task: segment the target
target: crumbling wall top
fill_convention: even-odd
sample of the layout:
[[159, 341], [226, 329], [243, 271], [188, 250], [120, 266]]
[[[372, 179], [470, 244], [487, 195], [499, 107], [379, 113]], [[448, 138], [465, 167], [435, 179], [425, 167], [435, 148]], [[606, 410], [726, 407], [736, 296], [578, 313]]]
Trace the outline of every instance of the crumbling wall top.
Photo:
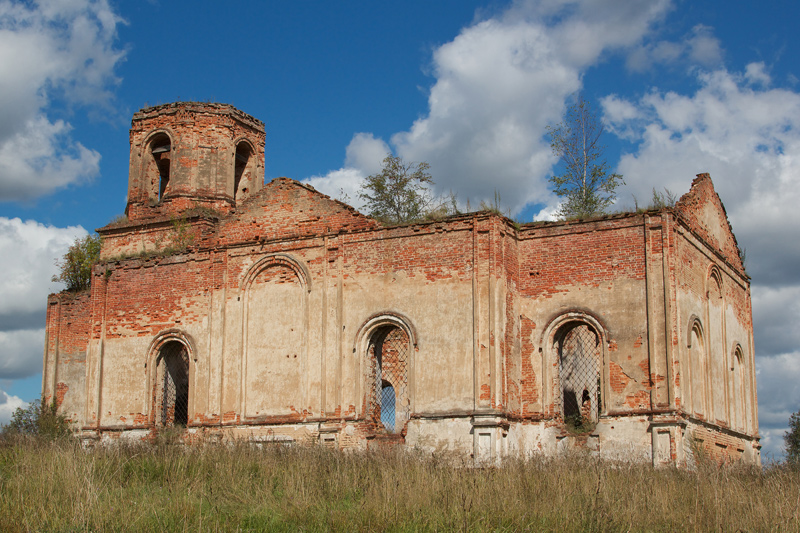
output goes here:
[[133, 115], [132, 124], [141, 121], [164, 115], [171, 115], [181, 113], [197, 113], [223, 115], [229, 116], [250, 127], [258, 130], [263, 131], [265, 126], [263, 122], [229, 104], [222, 103], [202, 102], [174, 102], [155, 106], [142, 108]]
[[709, 173], [700, 173], [693, 181], [689, 192], [683, 195], [675, 205], [673, 210], [681, 221], [697, 236], [720, 253], [727, 263], [746, 277], [738, 243], [731, 226], [724, 206], [715, 189]]

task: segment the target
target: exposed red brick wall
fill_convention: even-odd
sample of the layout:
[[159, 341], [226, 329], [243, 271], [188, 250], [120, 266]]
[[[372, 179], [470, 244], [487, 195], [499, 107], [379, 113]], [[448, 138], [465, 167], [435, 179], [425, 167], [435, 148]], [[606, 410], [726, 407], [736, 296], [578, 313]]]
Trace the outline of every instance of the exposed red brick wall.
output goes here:
[[90, 296], [90, 291], [72, 292], [65, 291], [60, 293], [50, 295], [48, 299], [48, 317], [47, 321], [48, 351], [51, 352], [58, 349], [60, 357], [68, 357], [78, 354], [85, 354], [88, 344], [91, 315]]
[[[692, 183], [690, 191], [681, 197], [674, 207], [674, 211], [687, 226], [706, 243], [710, 244], [713, 249], [717, 250], [730, 265], [740, 272], [744, 272], [744, 268], [740, 259], [738, 245], [729, 223], [725, 209], [714, 188], [710, 176], [704, 173], [698, 175]], [[709, 212], [714, 213], [711, 221], [703, 216]], [[717, 231], [720, 224], [724, 231]], [[720, 233], [723, 238], [717, 238]]]
[[537, 325], [530, 319], [524, 316], [520, 316], [521, 340], [521, 374], [520, 385], [521, 407], [520, 413], [522, 417], [533, 415], [539, 411], [534, 408], [540, 397], [540, 390], [541, 384], [537, 379], [537, 372], [534, 368], [531, 361], [535, 346], [531, 340], [531, 336]]
[[58, 382], [56, 385], [56, 392], [55, 399], [56, 407], [60, 408], [64, 401], [66, 394], [69, 390], [69, 386], [63, 382]]
[[[43, 371], [44, 397], [45, 401], [55, 400], [59, 408], [66, 407], [63, 411], [69, 419], [77, 421], [82, 411], [81, 399], [85, 397], [83, 377], [84, 373], [91, 326], [91, 303], [89, 290], [75, 293], [65, 291], [57, 294], [51, 294], [48, 299], [46, 330], [46, 359]], [[74, 388], [73, 394], [68, 392]], [[76, 381], [71, 380], [77, 376]]]
[[210, 261], [210, 254], [206, 252], [178, 255], [164, 258], [132, 259], [109, 266], [108, 274], [103, 273], [95, 279], [103, 278], [107, 288], [103, 300], [111, 311], [105, 316], [106, 338], [113, 338], [129, 336], [154, 336], [160, 331], [181, 324], [197, 323], [202, 320], [207, 312], [206, 298], [208, 290], [221, 285], [220, 274], [217, 264]]
[[472, 262], [471, 235], [467, 223], [457, 223], [449, 226], [446, 231], [437, 231], [436, 226], [432, 224], [406, 226], [360, 233], [346, 236], [344, 240], [345, 279], [360, 274], [404, 273], [410, 277], [423, 277], [429, 282], [453, 278], [465, 281], [470, 279]]
[[[245, 138], [256, 151], [252, 156], [255, 163], [250, 190], [247, 195], [257, 192], [263, 182], [264, 166], [264, 126], [262, 122], [226, 104], [194, 102], [179, 102], [143, 109], [134, 114], [130, 132], [131, 156], [127, 214], [132, 221], [167, 215], [174, 215], [191, 208], [201, 206], [227, 212], [235, 203], [232, 189], [235, 143]], [[158, 178], [147, 143], [157, 131], [170, 137], [171, 151], [164, 156], [171, 160], [169, 186], [162, 200], [158, 198]]]
[[641, 218], [637, 217], [613, 218], [583, 223], [546, 223], [524, 227], [520, 234], [525, 243], [520, 255], [520, 289], [523, 294], [545, 298], [554, 293], [567, 291], [574, 286], [597, 286], [602, 283], [624, 278], [643, 280], [645, 275], [644, 244], [642, 237]]
[[238, 206], [231, 216], [222, 221], [219, 230], [218, 243], [222, 245], [271, 241], [279, 239], [283, 241], [312, 236], [317, 237], [327, 234], [376, 228], [380, 227], [376, 221], [359, 213], [352, 208], [315, 191], [310, 186], [285, 178], [278, 178], [273, 180], [258, 193]]

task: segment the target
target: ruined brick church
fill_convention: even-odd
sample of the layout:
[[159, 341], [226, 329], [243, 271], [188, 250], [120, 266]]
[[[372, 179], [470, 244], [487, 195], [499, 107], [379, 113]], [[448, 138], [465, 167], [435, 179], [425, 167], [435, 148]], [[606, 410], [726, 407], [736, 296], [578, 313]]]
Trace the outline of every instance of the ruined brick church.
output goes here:
[[42, 390], [75, 425], [85, 442], [149, 438], [165, 427], [178, 427], [187, 441], [317, 442], [341, 448], [368, 448], [388, 443], [490, 463], [505, 457], [583, 448], [602, 457], [683, 465], [699, 450], [720, 457], [760, 463], [750, 282], [723, 207], [708, 174], [700, 174], [674, 207], [588, 219], [518, 225], [488, 210], [431, 221], [387, 227], [302, 183], [281, 177], [264, 184], [264, 123], [226, 104], [176, 103], [142, 109], [132, 117], [127, 216], [97, 230], [103, 239], [101, 260], [93, 269], [90, 291], [49, 296]]

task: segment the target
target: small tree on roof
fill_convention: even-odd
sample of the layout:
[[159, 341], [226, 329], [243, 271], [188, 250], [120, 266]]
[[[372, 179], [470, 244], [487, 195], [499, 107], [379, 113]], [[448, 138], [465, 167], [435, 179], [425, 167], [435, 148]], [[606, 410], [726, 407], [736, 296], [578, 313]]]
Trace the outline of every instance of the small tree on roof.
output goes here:
[[550, 137], [552, 151], [564, 162], [564, 173], [548, 178], [554, 187], [554, 192], [564, 200], [557, 214], [563, 218], [582, 218], [603, 214], [616, 198], [615, 189], [624, 182], [622, 175], [608, 172], [608, 163], [603, 159], [603, 152], [605, 148], [600, 141], [604, 128], [597, 115], [582, 95], [578, 95], [576, 101], [568, 108], [562, 123], [547, 128]]
[[80, 291], [90, 288], [92, 266], [98, 261], [102, 243], [100, 235], [94, 234], [81, 238], [77, 238], [60, 261], [55, 262], [60, 270], [59, 274], [52, 277], [52, 282], [64, 282], [68, 291]]
[[370, 216], [388, 224], [398, 224], [412, 222], [423, 219], [430, 210], [435, 200], [429, 188], [434, 183], [429, 171], [429, 163], [407, 163], [402, 158], [388, 154], [383, 161], [383, 167], [380, 173], [368, 176], [359, 190], [358, 196], [366, 202], [365, 206]]

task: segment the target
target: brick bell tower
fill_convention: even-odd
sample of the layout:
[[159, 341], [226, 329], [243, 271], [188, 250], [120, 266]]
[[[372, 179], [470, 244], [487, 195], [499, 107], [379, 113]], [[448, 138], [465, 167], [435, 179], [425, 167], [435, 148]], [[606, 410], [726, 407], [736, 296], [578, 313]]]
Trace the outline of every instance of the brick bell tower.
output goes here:
[[125, 213], [130, 221], [167, 216], [172, 216], [192, 208], [204, 207], [227, 213], [240, 202], [257, 192], [263, 185], [265, 132], [263, 123], [228, 104], [189, 102], [178, 102], [143, 109], [134, 114], [130, 134], [130, 161], [128, 199]]

